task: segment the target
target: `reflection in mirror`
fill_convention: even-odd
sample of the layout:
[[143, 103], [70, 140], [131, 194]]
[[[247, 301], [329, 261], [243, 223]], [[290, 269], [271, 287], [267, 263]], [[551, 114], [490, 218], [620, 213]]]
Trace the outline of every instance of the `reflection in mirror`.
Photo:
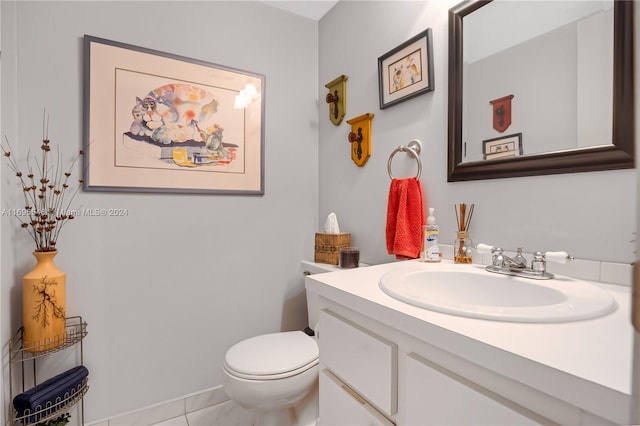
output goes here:
[[[463, 19], [463, 73], [465, 77], [463, 88], [463, 143], [466, 147], [462, 161], [483, 160], [483, 141], [521, 132], [527, 144], [521, 148], [524, 155], [607, 144], [611, 144], [613, 41], [613, 1], [519, 2], [492, 2]], [[493, 108], [491, 102], [510, 96], [508, 109], [500, 102]], [[503, 153], [517, 155], [519, 151], [505, 149]]]
[[449, 15], [450, 38], [449, 125], [449, 181], [574, 172], [633, 167], [633, 89], [632, 2], [616, 1], [571, 1], [546, 2], [532, 1], [479, 1], [465, 2], [451, 9]]

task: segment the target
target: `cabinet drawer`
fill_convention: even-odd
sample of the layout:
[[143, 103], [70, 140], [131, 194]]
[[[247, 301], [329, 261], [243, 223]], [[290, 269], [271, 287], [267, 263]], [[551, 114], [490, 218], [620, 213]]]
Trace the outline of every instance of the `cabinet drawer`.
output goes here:
[[320, 406], [319, 421], [320, 426], [342, 426], [367, 425], [394, 426], [392, 423], [351, 389], [327, 370], [323, 370], [319, 376], [320, 397], [319, 408]]
[[338, 377], [389, 417], [395, 415], [397, 408], [397, 346], [393, 343], [328, 310], [321, 310], [320, 315], [319, 344], [320, 352], [320, 362]]

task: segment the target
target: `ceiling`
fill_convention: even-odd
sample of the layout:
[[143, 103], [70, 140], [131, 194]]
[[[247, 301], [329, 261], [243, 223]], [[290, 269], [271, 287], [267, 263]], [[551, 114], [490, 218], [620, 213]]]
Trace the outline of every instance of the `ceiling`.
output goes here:
[[283, 9], [295, 14], [318, 21], [339, 1], [337, 0], [262, 0], [268, 4]]

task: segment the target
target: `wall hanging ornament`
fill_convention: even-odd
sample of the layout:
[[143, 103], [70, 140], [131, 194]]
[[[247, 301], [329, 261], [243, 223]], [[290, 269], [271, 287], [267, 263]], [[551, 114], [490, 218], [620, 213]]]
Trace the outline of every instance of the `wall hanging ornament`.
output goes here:
[[373, 113], [367, 113], [346, 121], [351, 125], [352, 129], [348, 136], [348, 142], [350, 142], [351, 148], [351, 157], [355, 164], [360, 167], [364, 166], [371, 154], [371, 121], [374, 115]]
[[329, 92], [326, 96], [325, 100], [328, 105], [329, 103], [329, 117], [331, 122], [336, 126], [340, 124], [346, 113], [346, 80], [349, 78], [345, 75], [341, 75], [325, 85]]
[[493, 106], [493, 128], [499, 132], [503, 132], [510, 126], [511, 122], [511, 99], [513, 99], [514, 95], [510, 95], [503, 97], [490, 101]]
[[22, 284], [23, 349], [28, 352], [39, 352], [52, 349], [64, 344], [66, 336], [65, 320], [66, 298], [66, 274], [55, 266], [54, 258], [59, 252], [55, 251], [33, 251], [37, 261], [36, 267], [24, 276]]

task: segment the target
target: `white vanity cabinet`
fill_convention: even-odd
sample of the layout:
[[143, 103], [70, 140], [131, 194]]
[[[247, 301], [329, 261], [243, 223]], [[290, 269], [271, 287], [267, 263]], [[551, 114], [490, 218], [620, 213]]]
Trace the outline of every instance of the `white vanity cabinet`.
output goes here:
[[379, 289], [379, 279], [385, 273], [407, 264], [398, 263], [306, 276], [306, 289], [318, 313], [318, 339], [320, 351], [320, 425], [513, 425], [612, 425], [629, 424], [630, 399], [630, 355], [629, 291], [605, 285], [615, 297], [618, 307], [615, 312], [597, 319], [559, 324], [525, 324], [471, 319], [421, 309], [393, 299]]
[[405, 354], [399, 350], [397, 344], [369, 329], [328, 309], [320, 311], [319, 341], [320, 345], [320, 426], [355, 425], [485, 425], [500, 426], [553, 424], [534, 413], [440, 366], [416, 353]]
[[552, 423], [543, 419], [535, 419], [538, 415], [442, 367], [427, 360], [413, 353], [406, 356], [405, 375], [404, 419], [402, 423], [408, 425], [441, 425], [476, 426], [485, 425], [489, 426], [538, 425]]
[[320, 374], [319, 380], [320, 392], [320, 426], [393, 426], [392, 422], [384, 416], [349, 386], [341, 381], [328, 370], [324, 369]]
[[362, 424], [378, 425], [393, 424], [384, 417], [392, 418], [397, 410], [397, 345], [328, 310], [321, 310], [320, 315], [320, 363], [321, 367], [320, 382], [320, 425], [330, 425], [343, 424], [347, 425]]

